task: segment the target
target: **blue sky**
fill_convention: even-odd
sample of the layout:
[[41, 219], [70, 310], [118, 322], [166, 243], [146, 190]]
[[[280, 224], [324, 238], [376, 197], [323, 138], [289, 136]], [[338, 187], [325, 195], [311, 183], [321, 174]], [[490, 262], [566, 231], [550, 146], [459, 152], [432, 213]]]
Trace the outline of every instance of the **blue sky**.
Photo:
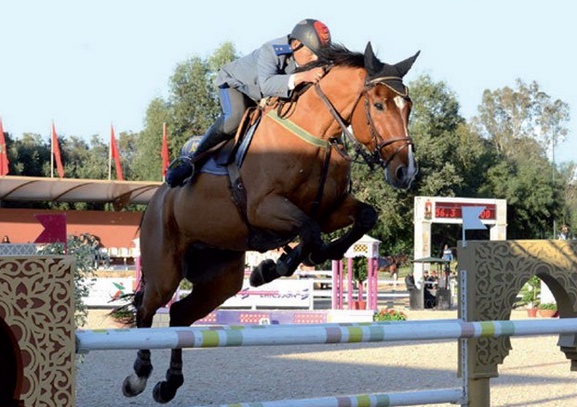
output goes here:
[[177, 64], [192, 56], [208, 57], [222, 42], [232, 41], [241, 54], [246, 54], [266, 41], [288, 33], [297, 21], [307, 17], [320, 19], [328, 25], [335, 40], [354, 50], [363, 51], [367, 41], [371, 41], [378, 56], [386, 62], [395, 63], [421, 50], [421, 55], [406, 78], [409, 82], [421, 74], [429, 74], [434, 81], [445, 81], [461, 103], [461, 113], [468, 119], [476, 114], [484, 90], [515, 86], [515, 78], [528, 82], [537, 81], [544, 92], [569, 104], [572, 118], [568, 140], [556, 149], [556, 161], [577, 161], [577, 99], [575, 42], [577, 38], [577, 3], [559, 0], [543, 1], [461, 1], [451, 0], [395, 1], [332, 1], [293, 0], [285, 4], [266, 1], [161, 1], [137, 0], [63, 1], [0, 0], [0, 112], [5, 130], [17, 137], [27, 131], [48, 136], [53, 119], [59, 134], [87, 137], [97, 134], [107, 141], [111, 122], [117, 132], [142, 130], [146, 107], [155, 96], [167, 97], [169, 79]]

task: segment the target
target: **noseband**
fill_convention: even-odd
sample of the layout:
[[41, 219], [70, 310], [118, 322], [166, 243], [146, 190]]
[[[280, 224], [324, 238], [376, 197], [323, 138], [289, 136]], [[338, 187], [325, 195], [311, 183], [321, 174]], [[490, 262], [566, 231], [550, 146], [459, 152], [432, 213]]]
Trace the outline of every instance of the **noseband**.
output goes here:
[[[365, 102], [366, 122], [369, 127], [371, 136], [375, 147], [371, 157], [372, 164], [376, 164], [386, 169], [390, 163], [398, 153], [409, 146], [413, 146], [414, 150], [414, 145], [411, 137], [407, 136], [403, 137], [398, 137], [386, 140], [378, 133], [371, 116], [369, 101], [368, 91], [379, 84], [384, 84], [386, 77], [377, 82], [372, 82], [364, 88], [363, 93], [365, 96]], [[394, 143], [402, 143], [399, 147], [395, 149], [391, 155], [385, 161], [382, 157], [381, 150]], [[405, 100], [409, 97], [404, 96]]]

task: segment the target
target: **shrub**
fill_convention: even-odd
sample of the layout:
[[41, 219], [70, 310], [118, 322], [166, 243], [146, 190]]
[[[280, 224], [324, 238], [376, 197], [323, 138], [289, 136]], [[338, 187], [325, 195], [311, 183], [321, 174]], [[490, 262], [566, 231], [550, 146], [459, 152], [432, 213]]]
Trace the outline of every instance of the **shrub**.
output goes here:
[[540, 303], [538, 307], [539, 309], [550, 310], [557, 310], [557, 304], [555, 303]]
[[360, 283], [364, 282], [367, 278], [368, 274], [368, 259], [363, 256], [358, 256], [353, 258], [353, 279]]
[[385, 308], [378, 311], [374, 313], [373, 320], [376, 321], [403, 321], [407, 319], [406, 314], [400, 311], [393, 309], [389, 309]]

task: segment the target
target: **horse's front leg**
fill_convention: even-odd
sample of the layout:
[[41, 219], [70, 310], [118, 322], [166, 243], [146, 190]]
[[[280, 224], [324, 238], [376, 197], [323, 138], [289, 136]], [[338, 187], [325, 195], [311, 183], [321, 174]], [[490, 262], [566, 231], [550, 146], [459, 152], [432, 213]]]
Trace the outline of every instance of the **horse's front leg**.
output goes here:
[[[137, 356], [133, 366], [134, 373], [126, 377], [121, 388], [125, 397], [133, 397], [138, 395], [144, 391], [149, 377], [153, 369], [151, 361], [151, 353], [149, 349], [141, 349], [137, 352]], [[138, 328], [145, 327], [151, 327], [154, 314], [154, 312], [145, 312], [142, 307], [144, 292], [140, 291], [135, 294], [134, 301], [134, 305], [137, 311], [136, 316], [136, 324]]]
[[351, 246], [376, 225], [378, 219], [378, 215], [375, 209], [371, 206], [356, 199], [349, 194], [337, 208], [327, 216], [322, 224], [322, 231], [326, 233], [330, 233], [348, 226], [352, 224], [351, 229], [341, 237], [331, 242], [326, 246], [320, 247], [319, 250], [312, 251], [308, 257], [306, 262], [311, 265], [323, 263], [327, 260], [340, 260]]
[[253, 225], [273, 231], [283, 236], [299, 235], [300, 243], [280, 257], [276, 263], [271, 260], [264, 261], [253, 270], [250, 280], [252, 286], [259, 286], [280, 277], [292, 275], [302, 261], [313, 251], [321, 251], [325, 244], [321, 236], [321, 229], [319, 224], [306, 215], [302, 210], [283, 197], [271, 197], [259, 206], [257, 210], [249, 220]]

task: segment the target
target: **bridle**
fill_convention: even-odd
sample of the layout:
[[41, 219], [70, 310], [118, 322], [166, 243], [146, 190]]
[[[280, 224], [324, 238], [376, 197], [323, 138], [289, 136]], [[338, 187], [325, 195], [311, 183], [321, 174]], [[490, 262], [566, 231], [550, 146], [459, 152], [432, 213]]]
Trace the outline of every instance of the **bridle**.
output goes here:
[[[320, 98], [324, 103], [335, 120], [341, 128], [343, 135], [353, 147], [356, 154], [361, 156], [367, 165], [372, 169], [377, 165], [386, 169], [396, 155], [406, 148], [411, 147], [414, 152], [414, 146], [412, 138], [408, 136], [398, 137], [392, 139], [386, 140], [381, 136], [375, 127], [370, 110], [368, 91], [380, 84], [386, 86], [385, 81], [391, 77], [388, 77], [374, 79], [365, 83], [363, 91], [358, 97], [354, 105], [356, 107], [360, 99], [364, 96], [366, 120], [375, 149], [371, 152], [366, 149], [351, 133], [348, 128], [348, 120], [345, 121], [322, 90], [318, 83], [314, 85], [315, 90]], [[381, 151], [388, 146], [395, 143], [401, 143], [387, 159], [383, 159]], [[343, 155], [342, 151], [338, 149], [336, 150]], [[408, 100], [408, 95], [403, 97]]]

